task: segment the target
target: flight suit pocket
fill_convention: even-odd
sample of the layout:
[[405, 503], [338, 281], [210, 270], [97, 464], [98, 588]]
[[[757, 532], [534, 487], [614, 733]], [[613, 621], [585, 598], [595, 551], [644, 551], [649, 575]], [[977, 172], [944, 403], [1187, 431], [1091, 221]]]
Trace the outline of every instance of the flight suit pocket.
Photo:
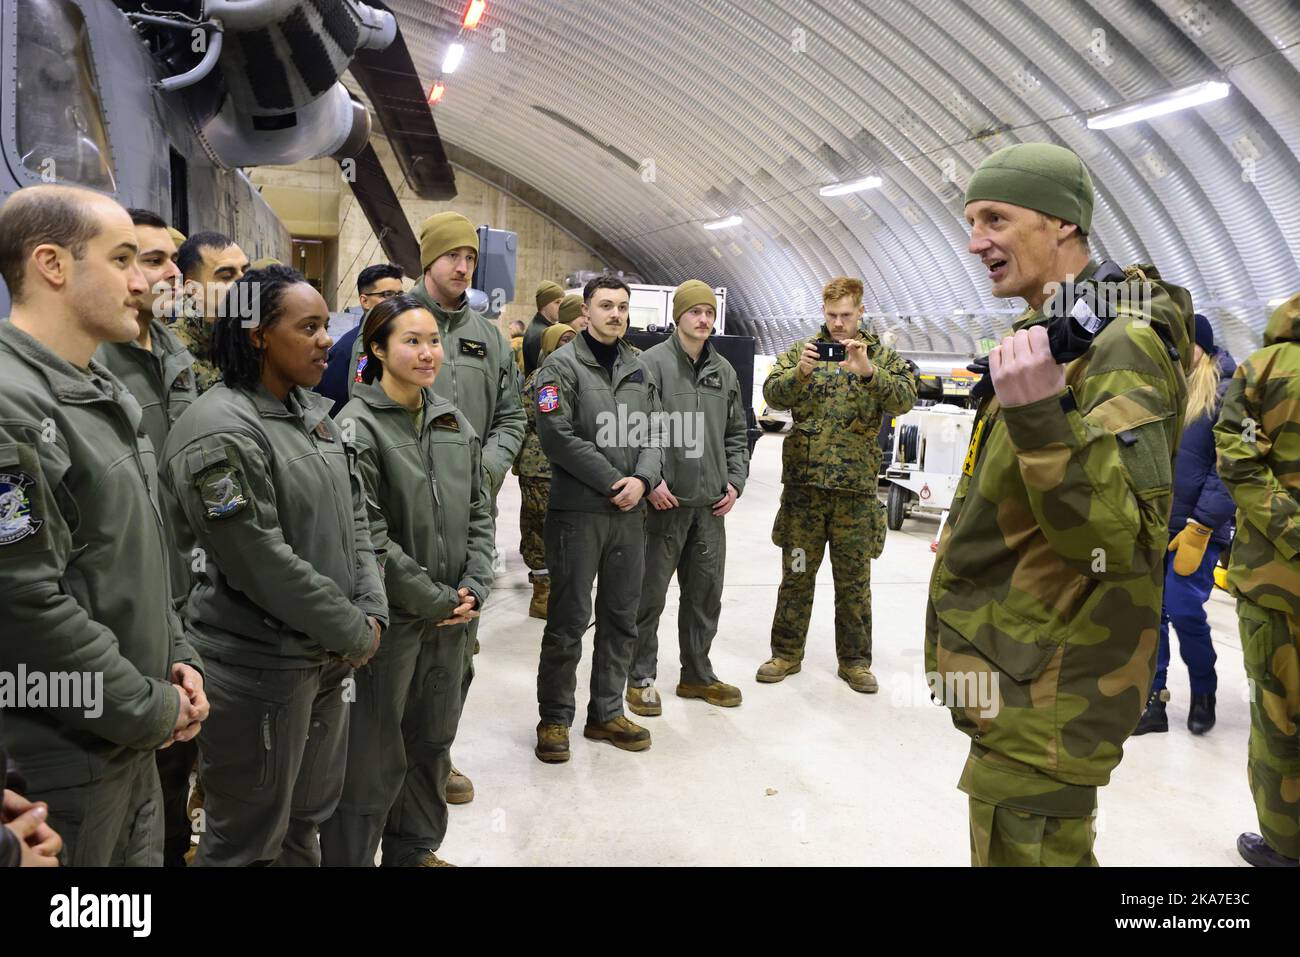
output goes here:
[[[426, 676], [424, 684], [424, 699], [423, 706], [428, 719], [424, 724], [424, 738], [427, 743], [440, 744], [445, 740], [451, 704], [452, 694], [459, 694], [459, 687], [453, 683], [452, 670], [443, 666], [435, 666], [430, 669]], [[451, 635], [435, 640], [452, 641]]]
[[1168, 441], [1165, 431], [1165, 419], [1159, 419], [1116, 434], [1120, 458], [1131, 479], [1135, 494], [1142, 499], [1155, 498], [1170, 491], [1172, 482], [1172, 463], [1168, 453]]

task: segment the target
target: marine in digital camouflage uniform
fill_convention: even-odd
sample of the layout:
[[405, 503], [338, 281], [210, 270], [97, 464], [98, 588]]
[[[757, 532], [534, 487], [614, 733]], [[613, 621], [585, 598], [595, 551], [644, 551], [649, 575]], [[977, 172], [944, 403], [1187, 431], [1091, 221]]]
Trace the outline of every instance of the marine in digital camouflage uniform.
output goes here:
[[1238, 601], [1241, 642], [1251, 693], [1251, 728], [1248, 762], [1248, 778], [1262, 834], [1242, 833], [1237, 842], [1242, 857], [1256, 866], [1297, 866], [1300, 858], [1300, 666], [1300, 297], [1297, 293], [1275, 310], [1266, 327], [1263, 347], [1238, 368], [1229, 385], [1215, 430], [1218, 472], [1237, 505], [1237, 531], [1230, 557], [1228, 584]]
[[191, 365], [196, 392], [201, 395], [221, 380], [221, 375], [211, 358], [211, 325], [200, 317], [187, 315], [184, 311], [168, 328], [179, 344], [192, 356]]
[[[829, 284], [822, 294], [827, 321], [813, 339], [797, 342], [779, 358], [764, 384], [763, 396], [770, 407], [792, 411], [793, 427], [784, 440], [781, 505], [772, 532], [772, 542], [782, 548], [783, 570], [771, 635], [771, 659], [759, 668], [757, 680], [768, 684], [800, 671], [814, 597], [815, 578], [828, 542], [834, 583], [837, 672], [856, 691], [873, 694], [879, 686], [870, 671], [872, 626], [869, 560], [881, 554], [887, 522], [876, 492], [881, 453], [877, 438], [884, 415], [908, 412], [916, 400], [916, 381], [906, 361], [861, 327], [863, 284], [840, 277]], [[866, 379], [831, 362], [816, 362], [806, 380], [799, 372], [800, 360], [808, 343], [849, 338], [863, 340], [875, 372]]]
[[[545, 554], [544, 529], [550, 489], [551, 469], [536, 432], [537, 369], [525, 381], [522, 392], [527, 424], [523, 443], [512, 469], [519, 478], [521, 493], [520, 529], [521, 535], [521, 553], [529, 570], [529, 579], [534, 588], [529, 610], [529, 616], [546, 620], [550, 583]], [[539, 361], [543, 360], [561, 344], [561, 340], [567, 333], [571, 339], [576, 333], [568, 324], [559, 323], [546, 329], [539, 344]]]
[[[932, 693], [950, 708], [955, 726], [971, 737], [970, 753], [958, 785], [969, 797], [973, 865], [1095, 865], [1092, 821], [1098, 792], [1122, 757], [1122, 745], [1137, 723], [1152, 678], [1159, 635], [1173, 459], [1182, 430], [1193, 311], [1187, 291], [1161, 281], [1154, 267], [1126, 268], [1125, 298], [1113, 294], [1114, 316], [1082, 355], [1062, 368], [1047, 351], [1042, 308], [1029, 308], [1014, 324], [1016, 336], [999, 346], [993, 377], [999, 393], [980, 402], [964, 470], [937, 551], [926, 615], [925, 660]], [[1066, 279], [1049, 269], [1068, 262], [1083, 282], [1098, 270], [1083, 241], [1091, 221], [1092, 183], [1081, 161], [1066, 149], [1045, 144], [1021, 144], [992, 154], [970, 179], [966, 211], [973, 230], [970, 249], [989, 267], [994, 295], [1030, 298], [1043, 279]], [[1006, 356], [1037, 340], [1045, 348], [1038, 359], [1065, 388], [1036, 401], [1014, 400]], [[1047, 274], [1028, 271], [1047, 262]]]

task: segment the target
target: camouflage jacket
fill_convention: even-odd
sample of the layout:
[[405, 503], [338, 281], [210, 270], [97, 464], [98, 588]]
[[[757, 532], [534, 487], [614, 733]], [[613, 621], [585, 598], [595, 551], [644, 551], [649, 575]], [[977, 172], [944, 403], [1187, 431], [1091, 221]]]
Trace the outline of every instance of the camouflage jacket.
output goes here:
[[221, 374], [213, 361], [211, 353], [212, 333], [212, 325], [199, 317], [189, 317], [182, 315], [171, 323], [168, 327], [177, 340], [192, 356], [192, 366], [197, 394], [201, 395], [221, 380]]
[[796, 342], [778, 360], [764, 383], [763, 396], [770, 407], [792, 411], [793, 427], [783, 444], [782, 483], [875, 494], [881, 457], [878, 436], [885, 413], [900, 414], [909, 410], [916, 401], [916, 381], [906, 362], [871, 333], [861, 329], [857, 336], [868, 344], [868, 355], [877, 370], [869, 381], [840, 369], [836, 362], [818, 363], [808, 380], [800, 380], [796, 369], [807, 341], [834, 341], [824, 325], [816, 336]]
[[[1115, 318], [1095, 337], [1087, 353], [1067, 365], [1065, 394], [1004, 410], [994, 396], [982, 403], [933, 569], [926, 618], [925, 661], [932, 694], [951, 708], [954, 724], [974, 739], [960, 788], [980, 800], [1051, 816], [1087, 816], [1095, 804], [1095, 787], [1106, 783], [1143, 708], [1151, 683], [1158, 641], [1174, 457], [1182, 430], [1193, 315], [1190, 297], [1182, 288], [1161, 282], [1155, 268], [1144, 265], [1126, 269], [1133, 282], [1111, 285], [1136, 293], [1116, 303]], [[1033, 309], [1015, 321], [1016, 330], [1047, 321]], [[994, 692], [982, 702], [965, 697], [982, 689]], [[1085, 281], [1097, 268], [1092, 262], [1078, 278]]]
[[523, 405], [526, 417], [526, 427], [523, 444], [511, 470], [519, 477], [549, 480], [551, 476], [550, 464], [543, 451], [537, 432], [537, 415], [536, 404], [538, 395], [537, 378], [540, 367], [529, 374], [522, 388]]
[[1300, 617], [1300, 293], [1283, 303], [1271, 316], [1264, 334], [1264, 347], [1239, 366], [1226, 392], [1220, 417], [1214, 429], [1219, 474], [1237, 506], [1237, 531], [1231, 552], [1228, 579], [1233, 594], [1263, 607]]

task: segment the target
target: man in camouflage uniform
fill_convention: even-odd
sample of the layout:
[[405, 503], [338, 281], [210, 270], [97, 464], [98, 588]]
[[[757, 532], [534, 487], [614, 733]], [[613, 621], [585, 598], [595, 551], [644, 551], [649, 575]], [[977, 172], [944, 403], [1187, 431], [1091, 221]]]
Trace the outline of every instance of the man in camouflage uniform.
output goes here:
[[200, 232], [191, 236], [182, 243], [177, 252], [176, 263], [181, 272], [185, 289], [185, 296], [171, 329], [178, 341], [192, 354], [194, 375], [197, 391], [200, 395], [221, 379], [211, 355], [211, 330], [227, 291], [250, 267], [247, 256], [229, 237], [217, 232]]
[[[966, 195], [970, 246], [990, 273], [993, 296], [1024, 298], [1029, 307], [989, 358], [992, 392], [985, 381], [963, 472], [941, 538], [931, 581], [926, 620], [925, 659], [932, 694], [950, 708], [955, 726], [971, 737], [970, 754], [958, 785], [969, 797], [971, 853], [974, 865], [1095, 865], [1092, 821], [1099, 786], [1106, 784], [1140, 715], [1152, 679], [1159, 634], [1174, 454], [1182, 429], [1194, 313], [1186, 290], [1161, 282], [1153, 266], [1131, 266], [1115, 281], [1078, 288], [1092, 292], [1075, 303], [1067, 285], [1056, 295], [1049, 284], [1122, 274], [1116, 266], [1091, 260], [1086, 241], [1094, 201], [1091, 178], [1076, 154], [1055, 145], [1035, 143], [1012, 146], [989, 156], [972, 176]], [[1079, 316], [1077, 326], [1089, 332], [1078, 358], [1061, 366], [1048, 345], [1049, 316]]]
[[1219, 474], [1237, 506], [1237, 527], [1228, 573], [1229, 588], [1236, 595], [1245, 666], [1252, 690], [1248, 775], [1262, 834], [1243, 833], [1236, 844], [1242, 857], [1255, 866], [1300, 866], [1300, 665], [1300, 294], [1296, 294], [1274, 311], [1265, 330], [1264, 347], [1240, 366], [1229, 385], [1215, 433]]
[[[837, 674], [855, 691], [874, 694], [879, 686], [871, 671], [871, 608], [869, 559], [879, 556], [886, 534], [885, 512], [876, 495], [881, 452], [877, 438], [884, 415], [908, 412], [916, 400], [916, 381], [906, 361], [861, 327], [863, 283], [843, 276], [832, 280], [823, 291], [824, 326], [813, 339], [797, 342], [779, 359], [764, 384], [763, 396], [770, 407], [792, 411], [793, 427], [783, 443], [782, 498], [771, 541], [782, 549], [783, 570], [771, 635], [771, 659], [758, 668], [757, 681], [771, 684], [800, 671], [814, 596], [815, 578], [828, 542], [834, 583]], [[817, 343], [846, 343], [852, 365], [818, 361]]]
[[[525, 380], [522, 392], [527, 423], [523, 444], [512, 469], [519, 478], [521, 493], [520, 529], [521, 533], [521, 553], [529, 570], [529, 579], [534, 587], [528, 616], [546, 620], [550, 581], [545, 558], [544, 527], [550, 489], [551, 470], [537, 434], [537, 368]], [[576, 332], [567, 324], [557, 323], [544, 330], [539, 347], [539, 364], [557, 348], [576, 337]]]

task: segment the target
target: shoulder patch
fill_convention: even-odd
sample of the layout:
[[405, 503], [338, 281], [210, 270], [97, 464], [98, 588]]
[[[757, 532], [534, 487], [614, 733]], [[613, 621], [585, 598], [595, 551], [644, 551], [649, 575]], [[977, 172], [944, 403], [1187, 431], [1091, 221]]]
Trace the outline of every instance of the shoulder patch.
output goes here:
[[354, 378], [354, 382], [359, 383], [363, 383], [364, 381], [362, 373], [366, 366], [369, 357], [363, 354], [359, 358]]
[[210, 518], [215, 519], [225, 518], [238, 513], [248, 505], [242, 483], [242, 475], [236, 467], [224, 462], [213, 466], [200, 473], [195, 479], [197, 490]]
[[553, 385], [544, 385], [538, 392], [537, 407], [539, 412], [546, 413], [551, 413], [558, 409], [560, 404], [559, 393], [558, 388]]
[[486, 343], [480, 341], [465, 339], [461, 339], [459, 345], [459, 350], [462, 355], [468, 355], [480, 358], [487, 358], [487, 348]]
[[36, 481], [25, 472], [0, 472], [0, 547], [14, 544], [36, 534], [45, 522], [32, 515], [31, 501], [27, 491]]

